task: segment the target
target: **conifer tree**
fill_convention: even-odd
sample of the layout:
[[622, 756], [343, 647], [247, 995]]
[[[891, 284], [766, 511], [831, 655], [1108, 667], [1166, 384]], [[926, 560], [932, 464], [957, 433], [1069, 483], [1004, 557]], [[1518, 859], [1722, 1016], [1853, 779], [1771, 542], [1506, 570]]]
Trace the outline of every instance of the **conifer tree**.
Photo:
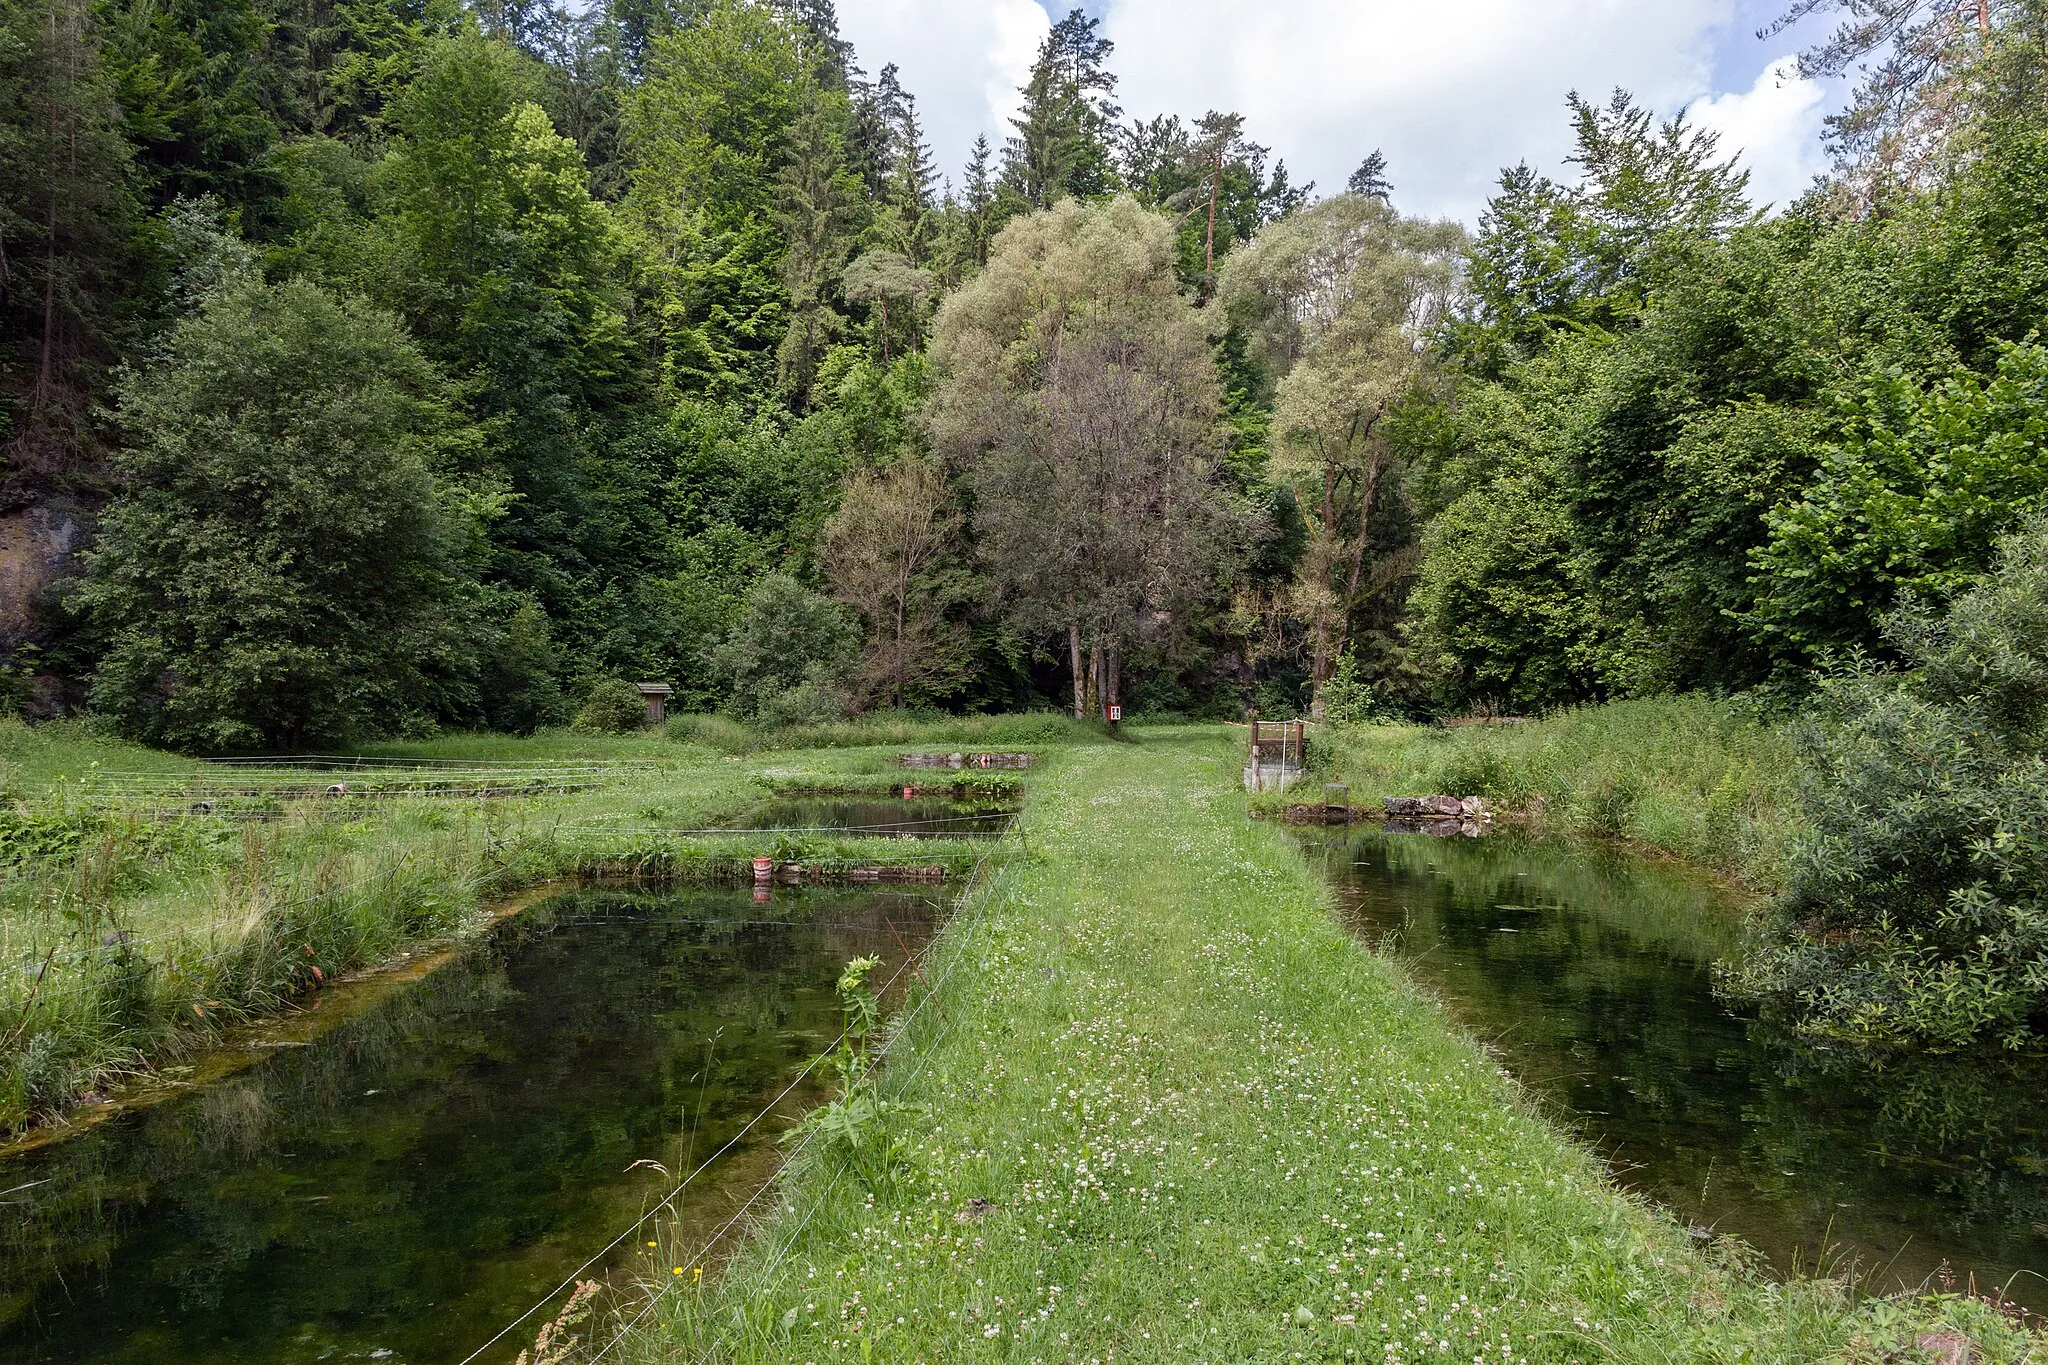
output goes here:
[[892, 163], [885, 199], [891, 245], [915, 266], [923, 266], [930, 255], [932, 243], [935, 172], [928, 145], [924, 140], [914, 97], [904, 91], [892, 139]]
[[992, 220], [998, 186], [991, 174], [992, 146], [985, 134], [979, 134], [971, 149], [961, 201], [967, 241], [973, 264], [977, 269], [986, 265], [994, 224]]
[[1117, 79], [1105, 66], [1114, 44], [1098, 34], [1099, 21], [1076, 9], [1052, 28], [1041, 44], [1027, 83], [1020, 88], [1024, 109], [1011, 122], [1016, 132], [1006, 143], [1002, 188], [1028, 209], [1044, 208], [1064, 197], [1097, 198], [1118, 188], [1110, 139], [1122, 110], [1113, 100]]
[[859, 179], [846, 167], [845, 138], [847, 119], [847, 97], [814, 78], [806, 83], [798, 115], [789, 135], [787, 160], [779, 177], [780, 203], [776, 217], [787, 244], [782, 277], [790, 299], [790, 324], [777, 356], [782, 385], [800, 407], [807, 404], [818, 361], [845, 324], [834, 304], [833, 296], [850, 248], [862, 206]]

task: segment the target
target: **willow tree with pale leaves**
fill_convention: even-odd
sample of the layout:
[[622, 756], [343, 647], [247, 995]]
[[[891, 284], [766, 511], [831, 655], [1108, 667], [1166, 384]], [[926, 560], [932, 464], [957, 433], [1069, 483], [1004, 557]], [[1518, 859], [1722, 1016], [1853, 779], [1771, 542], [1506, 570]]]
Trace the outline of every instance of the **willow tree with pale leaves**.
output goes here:
[[1122, 661], [1134, 643], [1162, 641], [1192, 603], [1216, 594], [1242, 530], [1241, 515], [1212, 477], [1222, 446], [1219, 383], [1203, 317], [1178, 290], [1171, 221], [1122, 196], [1106, 204], [1085, 206], [1070, 200], [1011, 222], [995, 241], [987, 268], [946, 300], [935, 319], [931, 356], [939, 380], [924, 419], [935, 450], [961, 472], [970, 496], [978, 549], [1007, 619], [1026, 635], [1065, 634], [1078, 714], [1118, 705]]
[[1401, 576], [1403, 564], [1371, 562], [1370, 519], [1398, 453], [1387, 420], [1402, 400], [1431, 378], [1430, 340], [1457, 298], [1466, 234], [1458, 224], [1405, 218], [1378, 198], [1345, 193], [1275, 222], [1225, 264], [1218, 299], [1271, 373], [1278, 374], [1271, 451], [1272, 473], [1293, 483], [1312, 534], [1284, 607], [1308, 626], [1315, 715], [1322, 716], [1322, 692], [1349, 643], [1354, 613]]

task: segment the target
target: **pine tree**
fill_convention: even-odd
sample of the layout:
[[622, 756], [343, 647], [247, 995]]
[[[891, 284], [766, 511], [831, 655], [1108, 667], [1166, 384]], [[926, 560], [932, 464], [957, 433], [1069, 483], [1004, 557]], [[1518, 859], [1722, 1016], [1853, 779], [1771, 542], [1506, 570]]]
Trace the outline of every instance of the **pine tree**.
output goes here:
[[1117, 78], [1105, 68], [1114, 43], [1098, 35], [1099, 21], [1076, 9], [1052, 28], [1040, 47], [1029, 78], [1020, 91], [1024, 101], [1022, 113], [1011, 122], [1017, 133], [1006, 142], [1003, 188], [1029, 208], [1044, 208], [1064, 197], [1088, 199], [1112, 192], [1117, 182], [1109, 140], [1122, 109], [1112, 101]]
[[977, 269], [987, 264], [989, 245], [993, 232], [993, 215], [997, 186], [990, 173], [993, 148], [985, 134], [979, 134], [972, 146], [966, 172], [966, 182], [961, 200], [972, 260]]
[[888, 183], [894, 162], [894, 149], [907, 95], [899, 83], [897, 65], [886, 64], [875, 81], [855, 80], [852, 87], [852, 123], [847, 141], [849, 157], [870, 198], [880, 201], [888, 198]]
[[840, 35], [834, 0], [779, 0], [777, 6], [810, 41], [819, 59], [821, 75], [832, 89], [847, 90], [860, 72], [854, 64], [854, 46]]
[[818, 362], [831, 342], [844, 328], [844, 318], [833, 305], [832, 295], [850, 250], [862, 203], [859, 179], [846, 167], [845, 142], [847, 111], [846, 96], [813, 80], [806, 84], [799, 113], [789, 135], [787, 160], [778, 180], [782, 199], [776, 216], [787, 246], [782, 276], [790, 299], [790, 323], [777, 357], [781, 382], [799, 407], [806, 406]]
[[1362, 197], [1379, 199], [1383, 201], [1390, 199], [1392, 186], [1386, 175], [1388, 163], [1380, 149], [1374, 149], [1353, 172], [1347, 182], [1347, 191]]
[[924, 140], [914, 98], [904, 91], [893, 139], [891, 172], [885, 196], [892, 245], [915, 266], [923, 266], [930, 254], [935, 226], [933, 219], [935, 171], [928, 144]]
[[80, 444], [89, 441], [92, 388], [97, 369], [111, 358], [106, 337], [125, 290], [126, 235], [137, 211], [129, 185], [130, 152], [118, 132], [119, 110], [101, 68], [98, 35], [86, 0], [42, 0], [9, 7], [0, 25], [0, 252], [0, 432], [6, 448], [9, 487], [41, 484], [76, 467]]

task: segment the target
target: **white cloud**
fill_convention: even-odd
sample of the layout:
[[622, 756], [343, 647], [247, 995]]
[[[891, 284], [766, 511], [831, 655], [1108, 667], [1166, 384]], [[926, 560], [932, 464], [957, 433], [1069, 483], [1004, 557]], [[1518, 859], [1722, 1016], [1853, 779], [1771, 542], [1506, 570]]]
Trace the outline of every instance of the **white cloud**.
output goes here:
[[1721, 94], [1693, 105], [1689, 113], [1701, 124], [1720, 133], [1723, 152], [1738, 152], [1752, 173], [1751, 194], [1758, 203], [1787, 207], [1810, 187], [1813, 178], [1827, 169], [1827, 157], [1820, 141], [1829, 93], [1821, 84], [1798, 77], [1794, 59], [1784, 58], [1763, 70], [1749, 91]]
[[[1715, 77], [1741, 82], [1766, 55], [1753, 39], [1754, 0], [1105, 0], [1103, 32], [1114, 41], [1120, 100], [1135, 117], [1171, 111], [1191, 119], [1212, 108], [1243, 112], [1251, 135], [1285, 158], [1296, 182], [1313, 179], [1322, 193], [1336, 192], [1366, 153], [1379, 146], [1388, 157], [1397, 201], [1406, 211], [1475, 219], [1504, 167], [1525, 159], [1556, 175], [1572, 141], [1563, 101], [1571, 89], [1599, 99], [1618, 84], [1661, 113], [1690, 105], [1701, 121], [1723, 131], [1725, 147], [1747, 149], [1759, 197], [1786, 203], [1821, 165], [1817, 137], [1826, 93], [1806, 82], [1780, 82], [1775, 65], [1747, 91], [1716, 92]], [[940, 167], [955, 179], [977, 132], [1000, 141], [1048, 19], [1035, 0], [839, 0], [840, 25], [871, 74], [893, 60], [921, 106]]]
[[901, 82], [915, 97], [940, 170], [956, 182], [975, 135], [986, 132], [999, 147], [1017, 95], [1050, 21], [1035, 0], [840, 0], [838, 11], [841, 34], [855, 44], [857, 59], [872, 78], [886, 63], [897, 63]]
[[1388, 158], [1397, 202], [1410, 211], [1474, 219], [1503, 167], [1525, 159], [1553, 169], [1571, 145], [1563, 101], [1572, 88], [1596, 98], [1620, 84], [1654, 107], [1671, 108], [1708, 91], [1714, 46], [1730, 16], [1729, 0], [1275, 0], [1255, 6], [1232, 0], [1111, 0], [1104, 28], [1115, 41], [1125, 103], [1135, 108], [1199, 112], [1211, 107], [1243, 111], [1253, 136], [1285, 156], [1297, 178], [1313, 178], [1324, 192], [1336, 191], [1367, 152], [1379, 146]]

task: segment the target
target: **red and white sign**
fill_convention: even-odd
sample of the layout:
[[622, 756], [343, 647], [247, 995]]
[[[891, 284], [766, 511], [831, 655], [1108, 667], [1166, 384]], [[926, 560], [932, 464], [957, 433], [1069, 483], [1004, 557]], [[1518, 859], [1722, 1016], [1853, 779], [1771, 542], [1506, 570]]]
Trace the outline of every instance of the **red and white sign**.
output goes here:
[[1110, 705], [1108, 708], [1108, 720], [1113, 723], [1120, 722], [1122, 718], [1122, 709], [1120, 705]]

